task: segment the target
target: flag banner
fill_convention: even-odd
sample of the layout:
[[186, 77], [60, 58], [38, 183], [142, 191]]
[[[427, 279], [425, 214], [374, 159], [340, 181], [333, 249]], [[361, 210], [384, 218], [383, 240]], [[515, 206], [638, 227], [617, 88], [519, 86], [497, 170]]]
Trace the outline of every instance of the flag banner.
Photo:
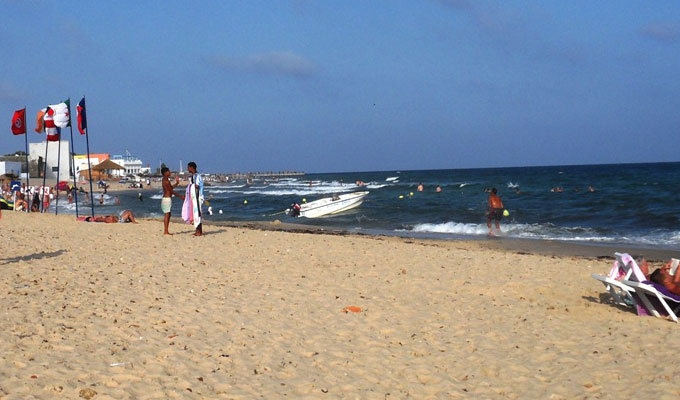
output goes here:
[[26, 134], [26, 121], [25, 108], [23, 109], [15, 111], [12, 120], [12, 134], [17, 135]]
[[67, 100], [61, 103], [53, 105], [49, 105], [48, 107], [54, 111], [53, 118], [55, 126], [59, 128], [64, 128], [69, 127], [71, 123], [70, 118], [70, 100]]
[[87, 120], [86, 113], [85, 98], [83, 97], [80, 101], [77, 106], [77, 113], [78, 129], [82, 135], [87, 134]]
[[51, 107], [47, 107], [44, 117], [44, 126], [48, 141], [60, 141], [60, 129], [55, 123], [54, 119], [55, 111]]
[[47, 109], [42, 109], [37, 112], [36, 121], [36, 125], [35, 132], [40, 133], [44, 132], [44, 117], [46, 110]]

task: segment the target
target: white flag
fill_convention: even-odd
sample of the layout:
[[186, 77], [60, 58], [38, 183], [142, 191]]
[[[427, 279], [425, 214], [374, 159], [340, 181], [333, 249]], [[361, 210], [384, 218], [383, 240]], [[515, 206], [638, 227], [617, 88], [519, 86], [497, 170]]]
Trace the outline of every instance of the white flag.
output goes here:
[[54, 123], [58, 128], [64, 128], [70, 126], [69, 100], [58, 104], [48, 106], [54, 111], [53, 117]]

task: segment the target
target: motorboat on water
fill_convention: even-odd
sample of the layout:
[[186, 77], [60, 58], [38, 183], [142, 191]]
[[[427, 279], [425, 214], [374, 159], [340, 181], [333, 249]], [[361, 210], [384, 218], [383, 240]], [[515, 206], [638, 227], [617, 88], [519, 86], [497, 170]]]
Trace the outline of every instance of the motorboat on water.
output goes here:
[[337, 195], [320, 199], [307, 203], [300, 204], [294, 203], [290, 208], [286, 210], [286, 215], [297, 217], [316, 218], [324, 216], [337, 214], [357, 207], [362, 204], [364, 199], [369, 193], [368, 191], [361, 191]]

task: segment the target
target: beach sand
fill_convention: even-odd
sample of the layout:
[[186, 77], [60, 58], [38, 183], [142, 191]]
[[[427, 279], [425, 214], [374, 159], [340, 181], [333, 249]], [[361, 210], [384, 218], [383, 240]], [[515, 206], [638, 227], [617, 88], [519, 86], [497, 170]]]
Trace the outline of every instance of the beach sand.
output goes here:
[[[501, 398], [520, 399], [623, 398], [678, 398], [680, 387], [675, 381], [680, 368], [658, 354], [678, 342], [680, 326], [666, 320], [637, 316], [631, 311], [608, 304], [604, 287], [589, 274], [608, 271], [612, 259], [546, 255], [490, 245], [484, 241], [430, 241], [396, 238], [285, 232], [207, 225], [205, 238], [193, 238], [190, 225], [171, 224], [172, 237], [162, 237], [162, 221], [141, 221], [139, 225], [79, 223], [73, 217], [3, 212], [0, 223], [4, 243], [1, 267], [0, 399], [209, 399], [298, 398], [415, 399]], [[361, 308], [360, 312], [342, 312], [348, 305]]]

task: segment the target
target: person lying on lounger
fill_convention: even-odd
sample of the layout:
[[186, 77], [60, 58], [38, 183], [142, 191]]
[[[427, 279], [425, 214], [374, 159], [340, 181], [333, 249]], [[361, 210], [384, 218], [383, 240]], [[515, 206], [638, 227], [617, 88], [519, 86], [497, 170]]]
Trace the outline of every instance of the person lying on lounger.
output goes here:
[[668, 289], [672, 294], [680, 295], [680, 274], [677, 270], [675, 275], [670, 275], [671, 265], [671, 260], [662, 267], [656, 270], [649, 276], [649, 280], [658, 284], [662, 285]]

